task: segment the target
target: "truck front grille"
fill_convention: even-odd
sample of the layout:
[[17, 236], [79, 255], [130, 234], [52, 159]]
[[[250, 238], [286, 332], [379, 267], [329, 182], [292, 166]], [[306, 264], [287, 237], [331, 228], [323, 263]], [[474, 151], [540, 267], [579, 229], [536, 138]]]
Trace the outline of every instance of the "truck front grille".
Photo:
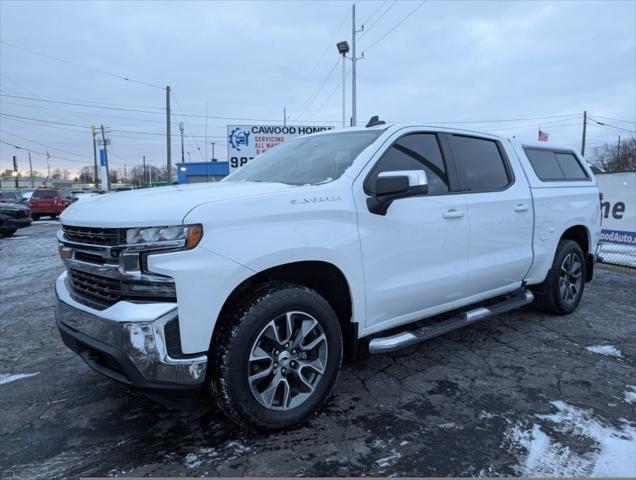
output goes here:
[[110, 246], [115, 246], [120, 244], [121, 236], [121, 230], [116, 228], [104, 228], [82, 227], [63, 225], [64, 238], [70, 241], [86, 244]]
[[70, 285], [74, 291], [82, 296], [88, 297], [95, 304], [90, 306], [99, 306], [105, 308], [118, 302], [122, 297], [122, 292], [121, 281], [114, 279], [83, 272], [73, 269], [69, 269], [68, 273], [70, 281]]
[[68, 272], [70, 288], [80, 302], [97, 309], [104, 309], [122, 300], [128, 300], [134, 302], [147, 302], [158, 301], [171, 302], [176, 301], [176, 292], [174, 283], [170, 281], [162, 282], [149, 282], [130, 280], [123, 280], [99, 275], [70, 268]]

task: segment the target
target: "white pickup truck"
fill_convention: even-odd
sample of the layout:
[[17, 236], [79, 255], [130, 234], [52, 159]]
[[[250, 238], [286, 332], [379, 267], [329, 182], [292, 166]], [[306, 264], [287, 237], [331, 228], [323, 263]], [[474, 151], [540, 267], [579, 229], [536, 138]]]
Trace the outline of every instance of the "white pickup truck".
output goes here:
[[540, 309], [560, 316], [578, 307], [586, 282], [591, 281], [600, 231], [599, 189], [591, 171], [576, 151], [547, 144], [523, 144], [502, 136], [464, 130], [417, 125], [388, 125], [374, 117], [365, 128], [351, 128], [301, 137], [262, 154], [219, 183], [168, 187], [108, 194], [71, 205], [62, 215], [58, 249], [67, 269], [57, 280], [57, 325], [64, 342], [98, 372], [174, 405], [207, 391], [230, 418], [244, 425], [267, 429], [285, 428], [303, 421], [323, 404], [333, 387], [344, 356], [353, 355], [360, 344], [372, 354], [392, 351], [533, 302]]

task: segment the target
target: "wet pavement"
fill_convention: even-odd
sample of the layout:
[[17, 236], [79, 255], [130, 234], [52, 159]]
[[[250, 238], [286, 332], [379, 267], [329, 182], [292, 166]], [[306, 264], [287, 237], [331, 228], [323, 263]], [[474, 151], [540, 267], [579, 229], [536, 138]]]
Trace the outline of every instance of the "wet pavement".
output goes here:
[[54, 280], [63, 269], [56, 250], [56, 222], [39, 222], [0, 243], [0, 478], [43, 479], [83, 476], [385, 476], [621, 475], [636, 475], [636, 274], [600, 269], [587, 288], [580, 308], [568, 317], [542, 315], [531, 308], [505, 314], [390, 355], [369, 356], [345, 365], [336, 387], [325, 408], [303, 426], [287, 432], [258, 435], [235, 427], [206, 399], [192, 412], [179, 412], [164, 407], [90, 370], [81, 359], [65, 348], [54, 325]]

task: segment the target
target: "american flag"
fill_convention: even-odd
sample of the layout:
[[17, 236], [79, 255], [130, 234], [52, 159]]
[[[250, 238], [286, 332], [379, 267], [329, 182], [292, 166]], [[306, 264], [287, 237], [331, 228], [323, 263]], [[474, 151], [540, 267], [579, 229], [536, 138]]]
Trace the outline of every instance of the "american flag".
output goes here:
[[547, 142], [549, 138], [549, 134], [539, 129], [538, 134], [538, 141]]

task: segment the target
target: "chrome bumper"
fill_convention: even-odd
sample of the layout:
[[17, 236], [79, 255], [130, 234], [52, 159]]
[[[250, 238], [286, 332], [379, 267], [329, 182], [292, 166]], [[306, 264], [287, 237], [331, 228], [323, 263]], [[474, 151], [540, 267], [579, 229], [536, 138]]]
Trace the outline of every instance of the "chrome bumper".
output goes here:
[[66, 283], [67, 275], [65, 271], [56, 281], [57, 306], [56, 311], [56, 321], [65, 344], [83, 358], [89, 366], [101, 373], [114, 379], [140, 388], [166, 390], [200, 386], [205, 379], [207, 364], [207, 355], [189, 356], [185, 358], [171, 358], [167, 352], [164, 330], [165, 324], [177, 316], [176, 303], [150, 303], [144, 304], [121, 301], [104, 310], [96, 310], [78, 302], [72, 298]]

